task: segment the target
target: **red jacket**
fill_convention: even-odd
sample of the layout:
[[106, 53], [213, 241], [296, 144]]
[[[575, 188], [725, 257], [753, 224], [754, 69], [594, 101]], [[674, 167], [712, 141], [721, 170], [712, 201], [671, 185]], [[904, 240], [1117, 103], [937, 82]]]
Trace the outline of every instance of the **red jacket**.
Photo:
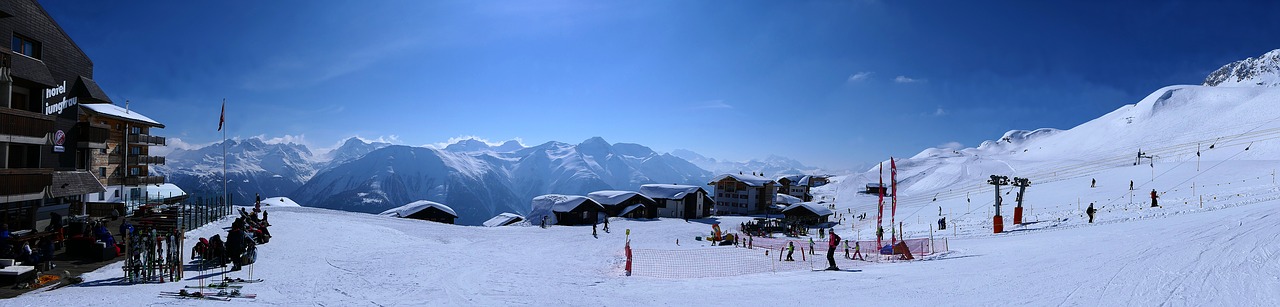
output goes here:
[[834, 248], [838, 247], [841, 240], [841, 238], [833, 232], [829, 234], [829, 248]]

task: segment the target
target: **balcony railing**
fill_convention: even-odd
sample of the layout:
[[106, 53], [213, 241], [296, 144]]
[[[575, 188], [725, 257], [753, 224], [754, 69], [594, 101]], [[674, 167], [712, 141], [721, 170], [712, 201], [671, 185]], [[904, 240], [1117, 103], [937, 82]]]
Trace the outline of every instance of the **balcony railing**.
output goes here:
[[52, 185], [52, 169], [0, 169], [0, 195], [18, 195], [38, 193], [43, 192], [46, 187]]
[[128, 136], [128, 142], [131, 144], [154, 145], [164, 146], [166, 144], [166, 140], [164, 137], [145, 135], [147, 134], [132, 134]]
[[166, 182], [164, 176], [131, 176], [127, 177], [126, 176], [124, 181], [125, 185], [133, 186], [149, 184], [162, 184]]
[[43, 138], [54, 130], [54, 125], [53, 116], [44, 115], [38, 113], [15, 109], [0, 107], [0, 135], [12, 135], [39, 138]]
[[93, 125], [86, 122], [78, 122], [74, 129], [77, 131], [78, 141], [82, 143], [95, 143], [102, 144], [106, 142], [110, 134], [109, 128]]
[[[133, 155], [128, 157], [127, 165], [137, 165], [148, 164], [157, 165], [166, 163], [165, 157], [161, 156]], [[122, 164], [122, 156], [118, 155], [109, 155], [107, 160], [109, 164], [115, 164], [117, 165]]]

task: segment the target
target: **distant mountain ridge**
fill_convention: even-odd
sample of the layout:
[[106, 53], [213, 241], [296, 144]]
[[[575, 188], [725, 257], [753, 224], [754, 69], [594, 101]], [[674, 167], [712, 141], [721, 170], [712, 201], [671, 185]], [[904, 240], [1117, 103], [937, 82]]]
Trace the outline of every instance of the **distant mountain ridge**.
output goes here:
[[[591, 138], [577, 144], [550, 142], [528, 147], [515, 140], [498, 143], [466, 138], [439, 149], [398, 145], [350, 138], [328, 153], [315, 154], [302, 144], [266, 142], [257, 137], [244, 140], [228, 140], [228, 186], [237, 204], [251, 202], [256, 192], [266, 196], [287, 195], [305, 206], [374, 213], [413, 201], [425, 199], [448, 204], [460, 214], [459, 224], [478, 224], [501, 212], [527, 212], [532, 197], [551, 193], [584, 195], [592, 191], [615, 189], [637, 190], [641, 184], [657, 183], [704, 185], [716, 173], [762, 171], [780, 176], [813, 170], [794, 160], [773, 156], [761, 161], [726, 163], [717, 172], [709, 171], [675, 154], [680, 153], [702, 156], [688, 151], [659, 153], [646, 146], [629, 143], [610, 143], [599, 137]], [[216, 194], [220, 192], [221, 142], [201, 148], [176, 150], [168, 156], [169, 163], [159, 168], [173, 182], [195, 194]]]
[[1280, 49], [1276, 49], [1257, 57], [1252, 57], [1227, 64], [1208, 75], [1202, 84], [1206, 86], [1264, 86], [1271, 87], [1280, 85]]

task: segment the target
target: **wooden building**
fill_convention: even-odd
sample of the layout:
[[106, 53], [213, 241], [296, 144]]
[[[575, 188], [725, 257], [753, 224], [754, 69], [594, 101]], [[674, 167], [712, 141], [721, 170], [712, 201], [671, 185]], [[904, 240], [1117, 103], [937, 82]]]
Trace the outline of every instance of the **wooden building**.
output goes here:
[[797, 197], [805, 201], [813, 201], [813, 196], [811, 192], [812, 188], [822, 186], [830, 182], [827, 176], [805, 175], [793, 175], [780, 177], [775, 181], [779, 184], [778, 193], [785, 194]]
[[740, 174], [724, 174], [713, 179], [708, 185], [715, 186], [715, 201], [716, 211], [718, 215], [734, 214], [741, 215], [767, 214], [773, 204], [774, 196], [777, 192], [778, 186], [774, 180], [753, 174], [748, 175]]
[[600, 222], [600, 216], [604, 213], [605, 207], [585, 196], [572, 195], [549, 194], [536, 197], [532, 200], [532, 209], [529, 217], [530, 223], [540, 224], [542, 219], [546, 217], [548, 225], [590, 225]]
[[784, 221], [789, 221], [811, 226], [828, 222], [830, 216], [834, 213], [828, 208], [826, 203], [814, 202], [804, 202], [791, 205], [783, 209]]
[[525, 220], [523, 217], [519, 215], [514, 213], [504, 212], [482, 223], [483, 226], [490, 227], [498, 227], [511, 225]]
[[425, 200], [420, 200], [405, 205], [382, 212], [380, 215], [423, 220], [447, 224], [454, 224], [458, 215], [453, 209], [443, 204]]
[[646, 213], [652, 216], [691, 219], [705, 218], [711, 216], [716, 203], [705, 190], [698, 186], [666, 184], [647, 184], [641, 186], [640, 193], [654, 200], [655, 205]]
[[613, 191], [609, 190], [589, 193], [587, 196], [603, 206], [607, 216], [633, 218], [657, 218], [657, 211], [647, 209], [656, 205], [655, 200], [638, 192], [628, 191]]

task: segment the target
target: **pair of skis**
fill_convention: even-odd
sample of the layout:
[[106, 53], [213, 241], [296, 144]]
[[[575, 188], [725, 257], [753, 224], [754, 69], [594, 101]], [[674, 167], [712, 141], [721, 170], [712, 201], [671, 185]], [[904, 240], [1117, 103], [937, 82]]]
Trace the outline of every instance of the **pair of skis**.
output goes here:
[[161, 297], [170, 297], [186, 299], [199, 299], [225, 301], [230, 301], [235, 298], [252, 299], [256, 299], [256, 294], [248, 294], [240, 293], [238, 289], [234, 289], [230, 291], [223, 290], [216, 292], [187, 291], [184, 289], [177, 292], [161, 292]]

